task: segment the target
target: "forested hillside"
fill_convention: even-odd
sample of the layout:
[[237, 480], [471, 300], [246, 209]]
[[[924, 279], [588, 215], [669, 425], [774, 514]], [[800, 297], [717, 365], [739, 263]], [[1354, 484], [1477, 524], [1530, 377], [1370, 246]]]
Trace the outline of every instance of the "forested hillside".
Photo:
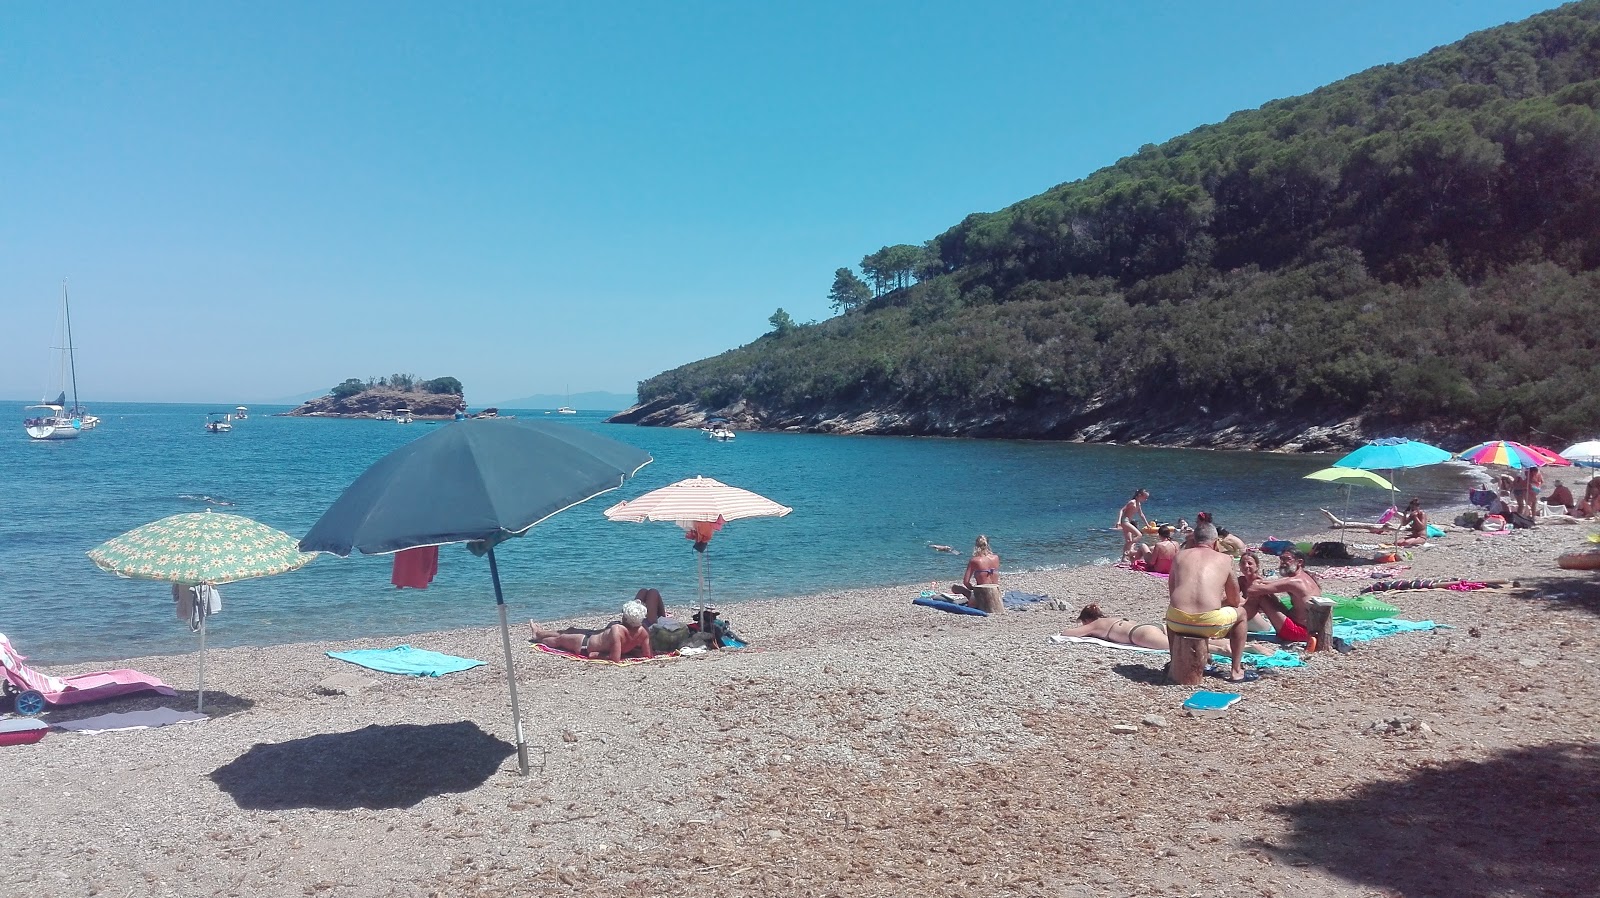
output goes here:
[[921, 246], [885, 247], [862, 260], [863, 279], [847, 268], [834, 273], [835, 319], [801, 326], [779, 310], [772, 333], [745, 347], [656, 376], [640, 384], [640, 405], [619, 419], [671, 424], [721, 412], [754, 426], [853, 431], [1151, 440], [1170, 443], [1317, 447], [1382, 431], [1561, 438], [1600, 430], [1600, 343], [1591, 320], [1600, 310], [1600, 0], [1585, 0], [1248, 112], [1137, 152], [1100, 171], [993, 213], [975, 214]]

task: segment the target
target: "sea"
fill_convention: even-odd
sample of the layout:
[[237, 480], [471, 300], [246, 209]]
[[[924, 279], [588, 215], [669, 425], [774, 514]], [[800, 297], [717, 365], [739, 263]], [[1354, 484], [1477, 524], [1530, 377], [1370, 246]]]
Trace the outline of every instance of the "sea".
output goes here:
[[[1146, 510], [1153, 521], [1193, 520], [1202, 509], [1250, 543], [1318, 530], [1321, 506], [1368, 521], [1389, 504], [1388, 492], [1340, 487], [1302, 479], [1338, 456], [1151, 448], [1057, 442], [743, 432], [730, 442], [709, 441], [699, 430], [606, 424], [607, 411], [557, 416], [544, 409], [501, 411], [587, 430], [645, 449], [655, 459], [621, 487], [556, 515], [495, 550], [512, 619], [605, 618], [644, 585], [661, 589], [670, 607], [693, 602], [700, 587], [692, 544], [670, 523], [610, 523], [601, 513], [615, 502], [697, 474], [756, 492], [794, 509], [787, 517], [732, 521], [716, 535], [704, 557], [710, 598], [736, 626], [741, 600], [786, 599], [862, 587], [907, 585], [907, 602], [922, 588], [958, 581], [976, 535], [987, 534], [1007, 573], [1115, 561], [1122, 539], [1112, 528], [1121, 506], [1138, 487], [1151, 491]], [[242, 515], [300, 537], [359, 474], [391, 450], [449, 424], [280, 417], [287, 407], [256, 407], [227, 434], [204, 431], [206, 413], [228, 410], [207, 405], [102, 403], [91, 406], [103, 423], [74, 441], [36, 442], [23, 433], [24, 401], [0, 404], [0, 538], [0, 630], [36, 664], [67, 664], [191, 652], [196, 638], [176, 616], [165, 584], [119, 578], [98, 569], [85, 554], [104, 540], [168, 515], [207, 509]], [[436, 580], [424, 591], [390, 586], [391, 556], [322, 556], [297, 572], [222, 586], [223, 611], [208, 623], [208, 646], [273, 645], [315, 640], [368, 640], [375, 646], [398, 644], [406, 634], [498, 624], [488, 565], [461, 546], [444, 546]], [[1476, 468], [1447, 464], [1400, 472], [1398, 487], [1431, 508], [1461, 505]]]

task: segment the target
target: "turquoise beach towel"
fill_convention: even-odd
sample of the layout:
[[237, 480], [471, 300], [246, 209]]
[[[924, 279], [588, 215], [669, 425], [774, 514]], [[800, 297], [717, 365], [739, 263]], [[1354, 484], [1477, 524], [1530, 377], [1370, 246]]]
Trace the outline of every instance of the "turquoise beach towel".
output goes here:
[[439, 677], [445, 674], [465, 670], [484, 665], [484, 661], [468, 659], [402, 645], [386, 649], [364, 649], [340, 652], [327, 652], [327, 656], [378, 671], [413, 676]]
[[[1264, 656], [1247, 653], [1242, 656], [1242, 663], [1246, 665], [1261, 668], [1289, 668], [1305, 666], [1305, 662], [1294, 652], [1279, 649], [1273, 655]], [[1214, 664], [1231, 664], [1231, 659], [1226, 656], [1212, 654], [1211, 659]]]
[[1368, 620], [1340, 621], [1334, 623], [1332, 630], [1334, 636], [1352, 642], [1366, 641], [1401, 633], [1427, 631], [1435, 629], [1437, 625], [1432, 621], [1412, 621], [1390, 618]]

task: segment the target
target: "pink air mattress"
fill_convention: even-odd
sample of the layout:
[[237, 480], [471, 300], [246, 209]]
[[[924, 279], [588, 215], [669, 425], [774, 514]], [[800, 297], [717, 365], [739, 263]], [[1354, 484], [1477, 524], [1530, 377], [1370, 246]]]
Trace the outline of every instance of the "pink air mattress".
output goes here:
[[35, 743], [42, 739], [49, 729], [48, 724], [32, 719], [9, 719], [0, 721], [0, 746], [8, 746]]

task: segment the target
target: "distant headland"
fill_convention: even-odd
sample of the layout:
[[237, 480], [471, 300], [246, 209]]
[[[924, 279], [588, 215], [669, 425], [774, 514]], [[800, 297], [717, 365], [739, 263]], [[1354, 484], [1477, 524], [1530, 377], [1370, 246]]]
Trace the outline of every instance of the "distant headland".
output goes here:
[[327, 395], [307, 401], [297, 408], [280, 414], [286, 416], [368, 419], [390, 418], [399, 410], [405, 410], [416, 420], [449, 420], [466, 407], [462, 384], [455, 377], [443, 377], [421, 381], [413, 375], [396, 374], [380, 378], [348, 379], [332, 388]]

